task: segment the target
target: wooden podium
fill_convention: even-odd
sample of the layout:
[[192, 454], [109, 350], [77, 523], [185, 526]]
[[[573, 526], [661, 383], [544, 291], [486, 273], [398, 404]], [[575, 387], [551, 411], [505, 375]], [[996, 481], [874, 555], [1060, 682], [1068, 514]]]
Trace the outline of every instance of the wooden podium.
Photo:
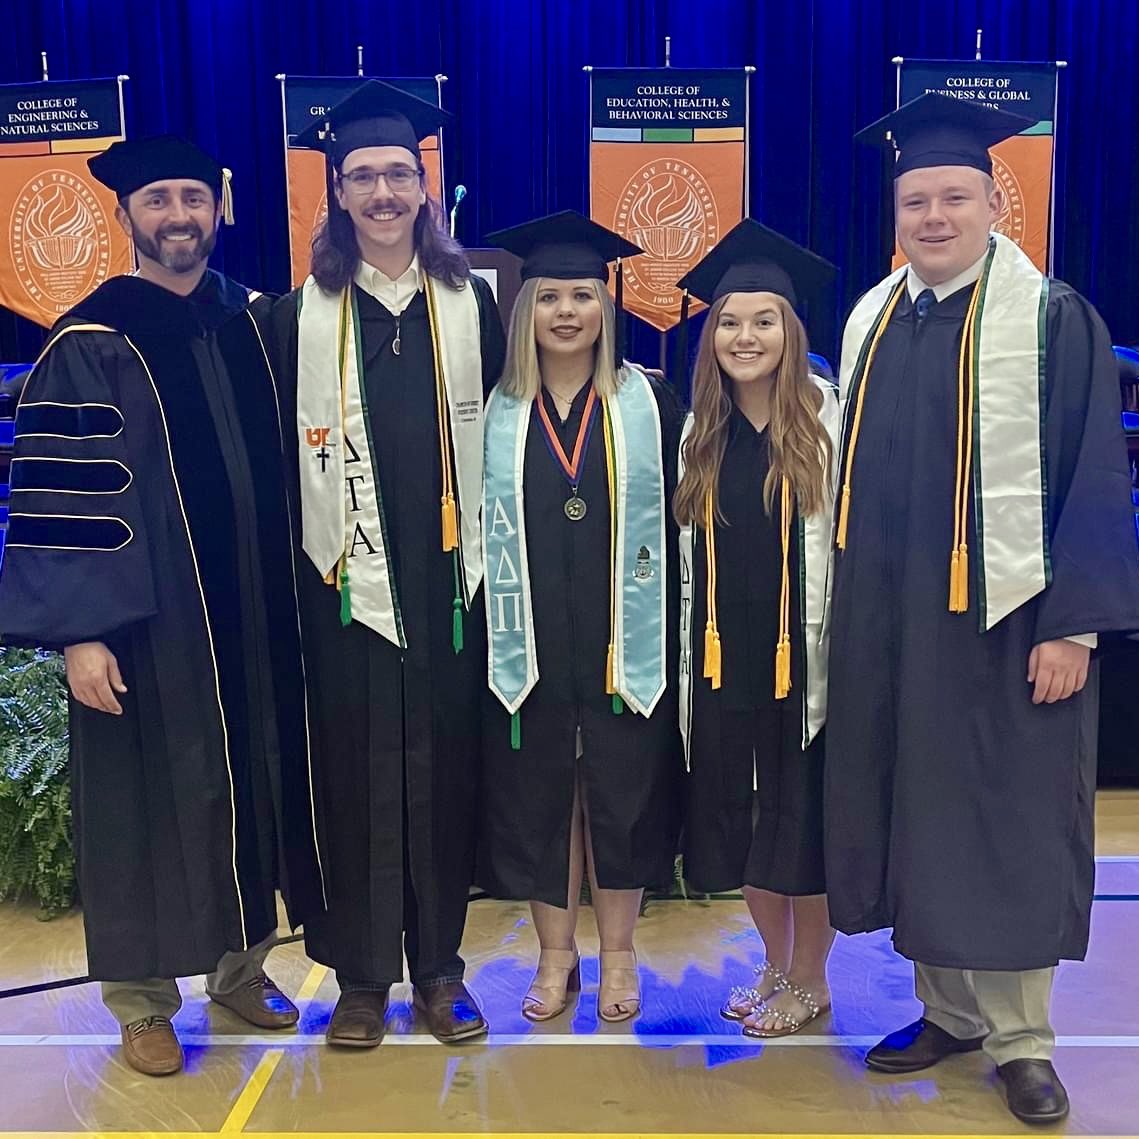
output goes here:
[[521, 285], [520, 271], [521, 263], [519, 258], [500, 248], [467, 248], [465, 251], [473, 271], [486, 279], [491, 286], [497, 300], [504, 327], [508, 328], [513, 305]]

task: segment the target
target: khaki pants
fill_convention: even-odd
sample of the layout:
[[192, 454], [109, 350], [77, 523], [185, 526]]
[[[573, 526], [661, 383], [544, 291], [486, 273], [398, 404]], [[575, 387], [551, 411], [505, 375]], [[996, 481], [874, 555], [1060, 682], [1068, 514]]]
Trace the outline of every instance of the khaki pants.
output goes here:
[[925, 1006], [925, 1018], [959, 1039], [971, 1039], [984, 1036], [983, 1050], [998, 1065], [1021, 1059], [1051, 1060], [1055, 1046], [1055, 1036], [1049, 1021], [1049, 1009], [1055, 969], [1051, 968], [1014, 972], [947, 969], [918, 963], [915, 968], [916, 994]]
[[[152, 978], [135, 981], [103, 982], [101, 988], [103, 1002], [122, 1027], [152, 1016], [172, 1018], [181, 1006], [182, 1000], [176, 980]], [[230, 993], [263, 972], [264, 961], [278, 939], [275, 932], [262, 942], [242, 952], [227, 952], [221, 958], [215, 971], [206, 976], [206, 992], [211, 995]]]

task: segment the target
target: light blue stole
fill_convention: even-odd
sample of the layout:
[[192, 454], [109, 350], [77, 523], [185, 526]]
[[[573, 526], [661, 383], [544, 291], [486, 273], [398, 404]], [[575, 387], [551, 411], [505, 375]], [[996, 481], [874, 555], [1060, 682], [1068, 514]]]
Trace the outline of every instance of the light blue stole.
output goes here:
[[[613, 620], [613, 689], [630, 709], [648, 717], [666, 688], [666, 509], [660, 415], [648, 378], [638, 370], [626, 364], [616, 396], [605, 399], [602, 411], [611, 427], [612, 510], [616, 519], [612, 590]], [[523, 478], [525, 454], [533, 401], [513, 398], [496, 387], [486, 407], [483, 525], [490, 688], [513, 716], [539, 680], [526, 535]], [[604, 688], [606, 661], [598, 661], [598, 686]]]

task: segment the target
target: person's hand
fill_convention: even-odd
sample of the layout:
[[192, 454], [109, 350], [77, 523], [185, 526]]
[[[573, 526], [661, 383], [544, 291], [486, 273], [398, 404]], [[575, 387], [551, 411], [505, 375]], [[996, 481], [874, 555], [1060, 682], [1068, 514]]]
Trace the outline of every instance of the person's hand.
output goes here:
[[116, 657], [103, 642], [87, 642], [68, 646], [64, 652], [67, 677], [71, 691], [76, 700], [88, 707], [114, 715], [122, 715], [122, 708], [115, 695], [126, 693], [127, 688], [122, 679]]
[[1032, 699], [1034, 704], [1053, 703], [1065, 700], [1083, 689], [1086, 683], [1089, 669], [1090, 648], [1067, 640], [1054, 640], [1039, 644], [1032, 649], [1029, 659], [1027, 680], [1034, 688]]

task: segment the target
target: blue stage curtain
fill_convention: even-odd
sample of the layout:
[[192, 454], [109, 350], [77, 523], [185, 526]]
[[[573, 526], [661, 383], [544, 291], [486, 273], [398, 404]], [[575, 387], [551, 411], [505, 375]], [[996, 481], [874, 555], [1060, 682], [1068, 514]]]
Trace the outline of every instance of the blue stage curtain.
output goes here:
[[[853, 132], [894, 105], [893, 57], [970, 58], [981, 26], [987, 59], [1068, 60], [1061, 78], [1056, 270], [1097, 304], [1117, 343], [1139, 343], [1139, 231], [1134, 203], [1139, 182], [1139, 85], [1135, 80], [1134, 46], [1139, 40], [1139, 6], [1132, 0], [946, 0], [937, 4], [905, 0], [584, 0], [570, 5], [502, 0], [423, 0], [398, 4], [304, 0], [22, 0], [9, 6], [0, 47], [0, 73], [8, 83], [39, 79], [41, 48], [56, 79], [127, 73], [127, 121], [134, 136], [168, 130], [189, 134], [234, 169], [238, 225], [222, 237], [215, 265], [259, 289], [284, 290], [289, 283], [278, 74], [353, 74], [360, 43], [370, 75], [448, 74], [443, 101], [460, 116], [447, 142], [448, 181], [470, 189], [460, 217], [460, 237], [473, 246], [490, 230], [559, 208], [587, 208], [585, 66], [655, 66], [663, 63], [664, 36], [671, 36], [673, 66], [757, 66], [753, 81], [752, 214], [841, 265], [842, 293], [815, 346], [833, 359], [840, 318], [853, 299], [884, 272], [891, 243], [889, 182], [880, 156], [853, 145]], [[33, 356], [42, 338], [34, 327], [5, 314], [0, 321], [0, 360]], [[657, 360], [657, 338], [642, 328], [634, 337], [633, 353], [650, 364]]]

